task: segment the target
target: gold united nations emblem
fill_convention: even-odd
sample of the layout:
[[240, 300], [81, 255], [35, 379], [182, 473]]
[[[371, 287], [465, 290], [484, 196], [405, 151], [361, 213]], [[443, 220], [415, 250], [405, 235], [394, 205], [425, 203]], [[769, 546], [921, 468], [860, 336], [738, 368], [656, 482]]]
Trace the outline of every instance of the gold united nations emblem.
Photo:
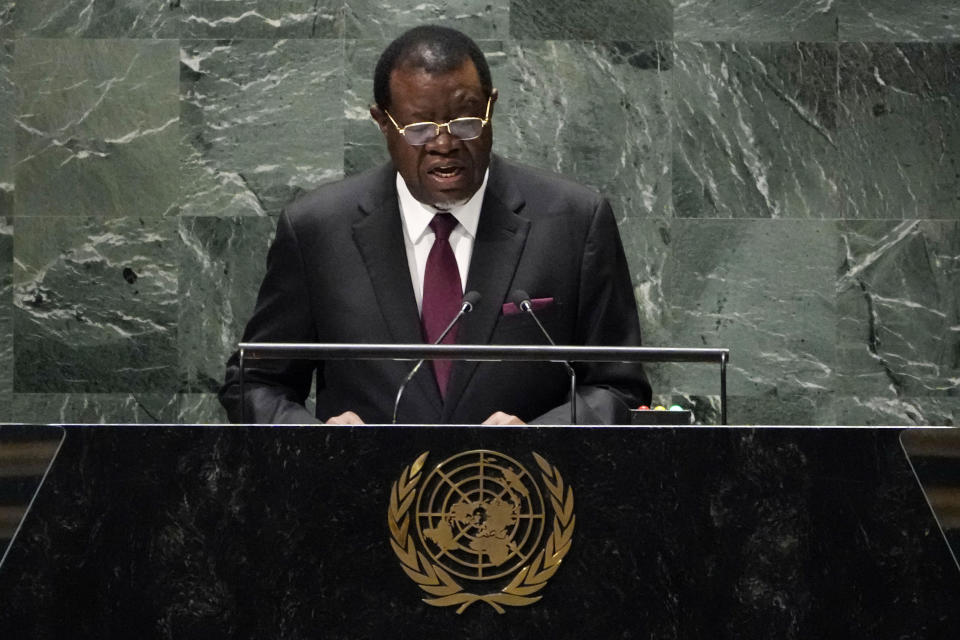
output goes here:
[[405, 572], [427, 594], [426, 603], [437, 607], [456, 606], [460, 614], [471, 604], [481, 600], [503, 614], [506, 606], [527, 606], [541, 599], [539, 593], [554, 574], [570, 548], [575, 524], [573, 491], [565, 485], [559, 471], [540, 455], [533, 453], [552, 513], [551, 519], [538, 481], [521, 463], [503, 454], [483, 449], [459, 453], [437, 464], [429, 473], [423, 474], [429, 452], [425, 452], [403, 471], [391, 489], [388, 519], [392, 546]]

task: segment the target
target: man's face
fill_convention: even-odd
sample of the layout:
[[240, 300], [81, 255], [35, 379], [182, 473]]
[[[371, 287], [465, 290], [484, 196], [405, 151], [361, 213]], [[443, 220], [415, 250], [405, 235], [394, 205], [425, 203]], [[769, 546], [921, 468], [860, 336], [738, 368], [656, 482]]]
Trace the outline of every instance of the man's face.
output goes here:
[[[492, 141], [491, 123], [486, 124], [480, 138], [464, 141], [450, 135], [444, 127], [438, 137], [420, 146], [412, 146], [405, 141], [383, 111], [374, 106], [370, 112], [386, 137], [388, 149], [395, 167], [404, 180], [411, 193], [419, 202], [443, 208], [466, 201], [479, 189], [489, 163]], [[468, 60], [460, 68], [444, 74], [431, 74], [421, 69], [400, 67], [392, 72], [390, 78], [391, 104], [388, 111], [400, 127], [417, 122], [444, 123], [457, 117], [484, 117], [487, 101], [478, 74], [472, 61]], [[491, 102], [495, 102], [497, 95], [494, 89]], [[490, 116], [494, 112], [491, 103]]]

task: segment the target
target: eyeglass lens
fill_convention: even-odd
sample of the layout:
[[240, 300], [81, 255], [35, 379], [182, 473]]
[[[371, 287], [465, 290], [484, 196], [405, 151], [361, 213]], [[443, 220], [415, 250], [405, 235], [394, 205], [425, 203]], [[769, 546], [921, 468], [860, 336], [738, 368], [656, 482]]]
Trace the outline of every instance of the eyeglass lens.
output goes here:
[[[448, 123], [450, 134], [462, 140], [470, 140], [480, 136], [483, 128], [483, 119], [469, 117], [452, 120]], [[416, 123], [405, 127], [403, 134], [409, 144], [416, 145], [422, 145], [432, 140], [439, 135], [439, 127], [432, 123]]]

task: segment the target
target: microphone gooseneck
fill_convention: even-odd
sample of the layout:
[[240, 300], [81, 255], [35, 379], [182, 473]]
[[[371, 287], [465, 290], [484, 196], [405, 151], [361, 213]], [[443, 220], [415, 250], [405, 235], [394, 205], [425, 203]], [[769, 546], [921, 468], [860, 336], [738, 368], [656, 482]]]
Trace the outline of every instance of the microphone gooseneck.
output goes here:
[[[550, 345], [556, 346], [554, 341], [533, 310], [533, 304], [527, 292], [521, 289], [516, 289], [511, 293], [510, 300], [517, 308], [531, 316], [539, 329]], [[576, 396], [576, 373], [568, 361], [559, 361], [565, 368], [570, 378], [570, 405], [571, 425], [577, 424]]]
[[[471, 312], [479, 302], [481, 298], [481, 294], [474, 290], [466, 293], [463, 298], [459, 309], [457, 313], [433, 344], [440, 344], [446, 336], [459, 321], [463, 316]], [[396, 425], [399, 405], [406, 387], [423, 364], [426, 359], [420, 359], [411, 370], [405, 378], [400, 386], [396, 395], [392, 419], [392, 423]]]

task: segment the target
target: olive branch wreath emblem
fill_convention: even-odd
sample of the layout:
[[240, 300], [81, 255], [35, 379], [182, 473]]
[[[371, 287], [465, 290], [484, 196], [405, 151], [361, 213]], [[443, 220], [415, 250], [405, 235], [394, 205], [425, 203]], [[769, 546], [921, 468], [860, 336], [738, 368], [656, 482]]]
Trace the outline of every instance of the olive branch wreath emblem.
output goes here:
[[456, 611], [459, 615], [472, 604], [479, 601], [487, 603], [501, 614], [505, 613], [504, 606], [518, 607], [532, 604], [541, 599], [543, 595], [536, 595], [556, 572], [570, 548], [575, 525], [573, 489], [565, 486], [562, 476], [556, 468], [536, 452], [531, 453], [541, 471], [542, 479], [549, 492], [554, 514], [552, 531], [544, 546], [529, 565], [523, 567], [500, 591], [483, 594], [468, 593], [443, 567], [431, 562], [417, 547], [410, 531], [411, 521], [409, 512], [417, 495], [417, 487], [422, 477], [421, 472], [429, 454], [427, 450], [410, 465], [404, 468], [398, 480], [392, 484], [388, 513], [388, 521], [391, 537], [391, 545], [405, 573], [424, 591], [434, 597], [423, 598], [424, 603], [438, 607], [459, 606]]

